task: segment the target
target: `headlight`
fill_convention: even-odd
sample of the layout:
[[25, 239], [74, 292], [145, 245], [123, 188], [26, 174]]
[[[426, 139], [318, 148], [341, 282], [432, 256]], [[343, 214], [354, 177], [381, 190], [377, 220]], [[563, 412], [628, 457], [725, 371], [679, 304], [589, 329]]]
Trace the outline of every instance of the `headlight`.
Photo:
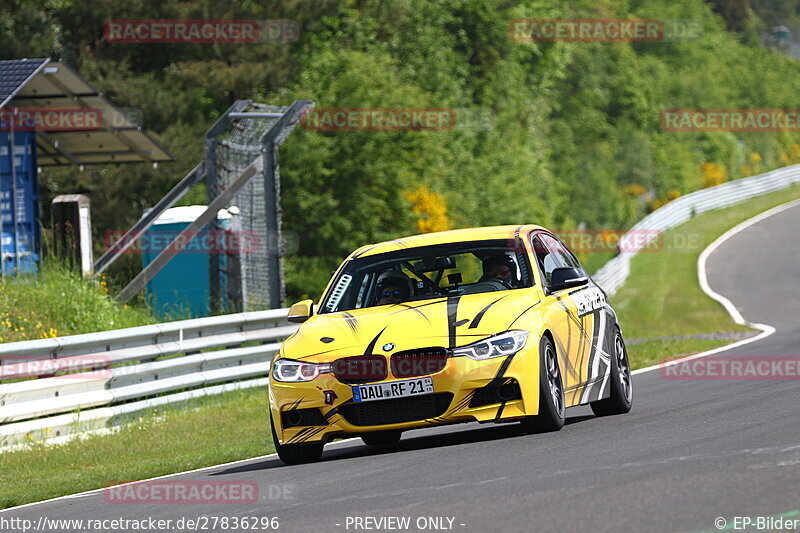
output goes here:
[[275, 380], [283, 382], [303, 382], [312, 380], [322, 373], [330, 372], [330, 364], [320, 364], [308, 363], [287, 359], [279, 359], [273, 363], [272, 375]]
[[453, 356], [460, 356], [465, 355], [470, 358], [476, 360], [482, 360], [514, 354], [524, 347], [528, 335], [528, 331], [517, 330], [505, 332], [466, 346], [453, 349]]

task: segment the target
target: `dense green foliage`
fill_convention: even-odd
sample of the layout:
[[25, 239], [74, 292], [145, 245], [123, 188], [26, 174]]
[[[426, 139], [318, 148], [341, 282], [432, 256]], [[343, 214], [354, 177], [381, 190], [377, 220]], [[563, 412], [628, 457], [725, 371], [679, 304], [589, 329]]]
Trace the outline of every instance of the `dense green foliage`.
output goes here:
[[[142, 109], [145, 128], [174, 154], [178, 162], [155, 169], [131, 166], [44, 170], [45, 197], [64, 192], [89, 192], [92, 196], [95, 233], [126, 228], [202, 157], [202, 132], [237, 98], [280, 104], [309, 97], [322, 107], [443, 107], [457, 109], [457, 128], [442, 132], [316, 132], [298, 128], [282, 149], [284, 228], [299, 234], [299, 252], [286, 259], [290, 296], [317, 295], [333, 267], [352, 249], [369, 242], [416, 232], [425, 209], [412, 212], [409, 193], [426, 186], [451, 227], [528, 222], [560, 227], [623, 228], [671, 198], [726, 179], [733, 179], [798, 161], [797, 137], [787, 133], [674, 133], [661, 131], [660, 111], [671, 108], [794, 107], [800, 76], [799, 64], [726, 29], [725, 19], [703, 0], [580, 0], [567, 3], [553, 0], [430, 0], [425, 2], [365, 0], [210, 1], [138, 0], [122, 3], [109, 0], [9, 0], [0, 9], [0, 58], [51, 57], [64, 59], [121, 106]], [[102, 39], [104, 21], [117, 18], [284, 18], [297, 20], [303, 30], [294, 43], [226, 44], [113, 44]], [[688, 20], [704, 30], [698, 39], [665, 43], [521, 43], [509, 38], [510, 19], [559, 17], [658, 18]], [[204, 201], [199, 187], [186, 201]]]

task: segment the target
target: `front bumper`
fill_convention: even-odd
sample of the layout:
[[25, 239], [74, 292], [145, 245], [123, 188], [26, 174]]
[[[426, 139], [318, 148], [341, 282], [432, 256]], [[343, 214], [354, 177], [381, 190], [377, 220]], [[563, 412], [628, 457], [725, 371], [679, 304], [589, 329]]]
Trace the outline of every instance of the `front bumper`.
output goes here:
[[[339, 382], [332, 374], [322, 374], [310, 382], [286, 383], [277, 381], [270, 376], [269, 396], [271, 416], [280, 444], [294, 444], [316, 442], [327, 442], [335, 438], [362, 434], [374, 431], [403, 430], [469, 421], [488, 422], [506, 421], [537, 414], [539, 401], [538, 346], [533, 343], [511, 356], [478, 361], [464, 357], [450, 357], [442, 370], [432, 375], [434, 394], [353, 403], [351, 384]], [[491, 403], [491, 391], [504, 385], [501, 397], [513, 399]], [[391, 374], [387, 379], [376, 383], [397, 381]], [[519, 388], [517, 394], [510, 394], [516, 384]]]

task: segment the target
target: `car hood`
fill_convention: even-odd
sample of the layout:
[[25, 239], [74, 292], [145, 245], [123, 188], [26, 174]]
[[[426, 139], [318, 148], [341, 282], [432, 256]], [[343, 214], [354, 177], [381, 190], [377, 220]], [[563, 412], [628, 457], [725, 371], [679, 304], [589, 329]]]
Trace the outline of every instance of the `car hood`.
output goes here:
[[465, 345], [485, 337], [507, 330], [516, 319], [538, 303], [535, 293], [530, 289], [509, 290], [419, 301], [340, 312], [315, 315], [303, 324], [295, 334], [283, 343], [282, 352], [284, 357], [319, 362], [330, 362], [340, 357], [376, 353], [392, 352], [425, 347], [439, 346], [450, 347]]

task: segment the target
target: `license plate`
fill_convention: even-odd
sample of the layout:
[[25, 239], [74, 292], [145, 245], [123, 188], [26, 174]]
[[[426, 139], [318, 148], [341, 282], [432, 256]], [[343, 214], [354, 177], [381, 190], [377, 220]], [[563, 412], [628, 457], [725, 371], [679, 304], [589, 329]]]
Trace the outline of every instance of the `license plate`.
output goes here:
[[430, 394], [434, 392], [432, 377], [423, 377], [414, 379], [395, 381], [373, 384], [352, 386], [353, 398], [354, 402], [359, 402], [389, 399], [426, 394]]

